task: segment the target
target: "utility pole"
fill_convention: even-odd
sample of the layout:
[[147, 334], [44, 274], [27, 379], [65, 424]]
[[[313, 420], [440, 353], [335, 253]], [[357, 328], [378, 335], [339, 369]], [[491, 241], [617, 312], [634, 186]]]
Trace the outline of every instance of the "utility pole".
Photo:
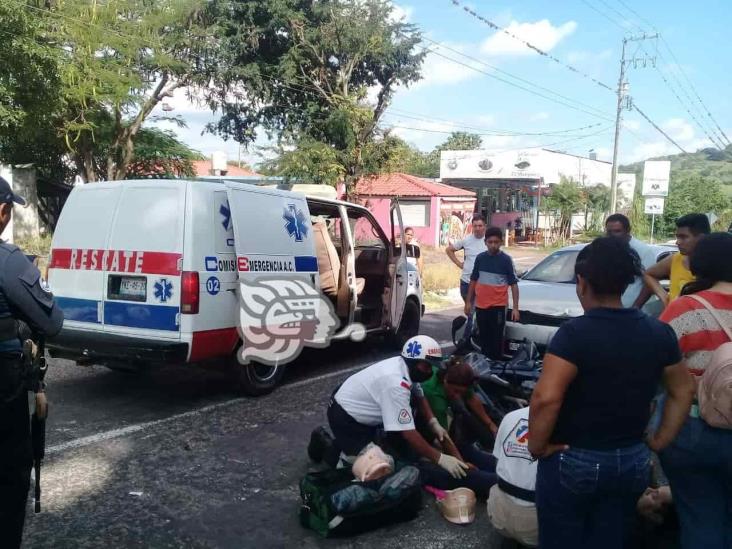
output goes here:
[[[619, 141], [622, 122], [622, 111], [624, 107], [629, 108], [630, 103], [626, 101], [626, 106], [623, 101], [626, 100], [628, 89], [628, 83], [626, 80], [626, 63], [632, 62], [635, 68], [640, 62], [644, 68], [649, 60], [646, 56], [640, 59], [633, 56], [633, 59], [626, 60], [626, 48], [629, 42], [637, 42], [655, 39], [659, 37], [658, 33], [651, 35], [644, 33], [642, 35], [623, 38], [617, 94], [617, 104], [612, 167], [611, 176], [611, 200], [610, 207], [611, 213], [615, 213], [617, 208], [617, 201], [618, 191], [617, 186], [618, 164]], [[650, 60], [651, 64], [655, 66], [656, 58], [652, 57]]]
[[610, 213], [615, 213], [617, 206], [617, 179], [618, 167], [617, 163], [618, 157], [620, 129], [622, 120], [621, 114], [622, 112], [622, 104], [625, 93], [627, 91], [625, 79], [625, 57], [628, 38], [623, 38], [620, 68], [620, 73], [617, 92], [617, 104], [615, 128], [614, 138], [613, 155], [611, 178], [611, 192]]

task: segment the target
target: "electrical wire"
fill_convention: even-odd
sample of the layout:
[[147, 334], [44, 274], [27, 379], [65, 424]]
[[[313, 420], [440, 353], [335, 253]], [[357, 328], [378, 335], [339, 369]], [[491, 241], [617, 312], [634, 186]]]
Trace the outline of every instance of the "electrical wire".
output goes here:
[[676, 146], [681, 152], [686, 154], [687, 152], [674, 140], [664, 131], [651, 120], [641, 109], [636, 106], [638, 105], [633, 104], [633, 108], [649, 123], [659, 132], [666, 137], [666, 139]]
[[547, 52], [536, 46], [530, 42], [516, 35], [507, 29], [482, 16], [468, 6], [463, 4], [460, 0], [448, 0], [454, 5], [461, 8], [467, 13], [497, 31], [499, 31], [516, 40], [522, 43], [528, 48], [573, 72], [593, 82], [597, 85], [611, 92], [615, 93], [614, 88], [602, 82], [581, 70], [569, 64], [564, 62]]
[[641, 15], [623, 0], [617, 0], [621, 5], [642, 22], [659, 34], [661, 42], [671, 56], [674, 62], [674, 66], [679, 73], [683, 76], [692, 92], [695, 96], [700, 107], [714, 125], [718, 131], [729, 144], [732, 143], [711, 113], [707, 106], [702, 99], [693, 83], [684, 70], [683, 67], [676, 57], [670, 46], [663, 36], [650, 21]]

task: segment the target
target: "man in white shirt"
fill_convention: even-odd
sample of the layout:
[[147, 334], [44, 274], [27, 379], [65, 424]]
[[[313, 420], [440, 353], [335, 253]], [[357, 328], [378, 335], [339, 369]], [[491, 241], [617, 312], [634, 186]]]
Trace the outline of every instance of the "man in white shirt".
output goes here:
[[432, 338], [427, 336], [416, 336], [407, 341], [400, 356], [383, 360], [364, 369], [349, 377], [335, 392], [330, 401], [327, 414], [330, 427], [335, 439], [335, 446], [348, 458], [355, 456], [370, 442], [376, 442], [380, 428], [387, 433], [400, 435], [414, 453], [435, 463], [456, 478], [464, 478], [469, 466], [453, 456], [438, 451], [417, 431], [414, 420], [411, 399], [416, 396], [419, 412], [437, 439], [442, 440], [448, 434], [432, 413], [419, 384], [429, 379], [433, 373], [432, 367], [439, 364], [442, 358], [441, 346]]
[[[488, 250], [485, 243], [486, 222], [482, 215], [475, 214], [472, 221], [472, 233], [459, 240], [449, 244], [446, 249], [446, 254], [455, 265], [461, 269], [460, 288], [460, 293], [463, 300], [467, 304], [468, 291], [470, 284], [470, 277], [472, 273], [476, 257], [481, 253]], [[464, 330], [465, 338], [469, 338], [472, 331], [473, 314], [467, 315], [468, 319]], [[455, 255], [458, 250], [463, 250], [463, 260], [461, 260]], [[474, 303], [471, 303], [471, 310], [472, 310]]]
[[535, 486], [538, 461], [534, 460], [528, 450], [529, 424], [529, 407], [509, 412], [502, 420], [497, 432], [493, 454], [497, 460], [496, 471], [499, 482], [491, 488], [487, 504], [489, 518], [494, 527], [501, 535], [515, 540], [524, 545], [535, 548], [538, 544], [538, 525], [535, 502]]
[[[630, 220], [625, 215], [619, 214], [612, 214], [606, 219], [605, 226], [607, 236], [611, 236], [623, 239], [628, 242], [631, 248], [637, 253], [640, 260], [643, 271], [656, 264], [656, 254], [652, 247], [632, 236]], [[640, 294], [644, 286], [643, 277], [637, 277], [632, 284], [630, 284], [622, 296], [622, 303], [624, 307], [628, 308], [632, 307]]]

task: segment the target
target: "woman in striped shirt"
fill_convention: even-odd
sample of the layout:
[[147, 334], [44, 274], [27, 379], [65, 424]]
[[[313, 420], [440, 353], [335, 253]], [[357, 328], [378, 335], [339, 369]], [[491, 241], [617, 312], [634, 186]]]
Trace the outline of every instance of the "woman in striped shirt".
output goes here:
[[[681, 531], [682, 548], [729, 549], [732, 545], [732, 430], [709, 427], [700, 417], [695, 404], [683, 428], [672, 445], [660, 454], [662, 465], [670, 481], [674, 501], [680, 515]], [[686, 296], [696, 294], [706, 299], [718, 313], [724, 323], [732, 327], [732, 233], [712, 233], [699, 242], [690, 260], [690, 269], [697, 279], [684, 287], [681, 297], [670, 304], [660, 318], [671, 325], [677, 335], [681, 349], [687, 360], [688, 367], [697, 378], [703, 374], [714, 350], [728, 341], [727, 335], [711, 313], [695, 300]]]

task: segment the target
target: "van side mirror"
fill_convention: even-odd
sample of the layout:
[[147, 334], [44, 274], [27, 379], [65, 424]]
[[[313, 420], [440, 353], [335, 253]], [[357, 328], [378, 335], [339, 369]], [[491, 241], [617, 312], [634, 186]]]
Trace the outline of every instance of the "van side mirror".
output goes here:
[[524, 269], [517, 274], [517, 278], [521, 279], [529, 272], [528, 269]]

